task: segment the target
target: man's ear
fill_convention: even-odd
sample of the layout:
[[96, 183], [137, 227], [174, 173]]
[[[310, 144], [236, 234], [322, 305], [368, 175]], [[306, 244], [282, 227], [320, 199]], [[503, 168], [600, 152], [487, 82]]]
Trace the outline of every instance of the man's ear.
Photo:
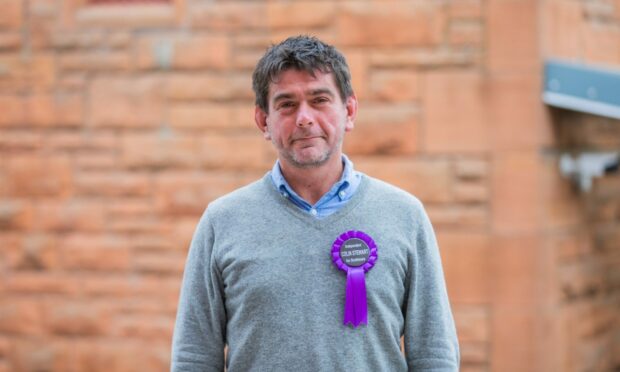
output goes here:
[[349, 131], [353, 130], [354, 126], [354, 122], [357, 114], [358, 106], [358, 102], [356, 97], [354, 93], [347, 98], [345, 103], [347, 112], [347, 116], [345, 126], [345, 131]]
[[267, 122], [267, 113], [258, 106], [255, 106], [255, 115], [254, 113], [255, 122], [260, 131], [263, 132], [263, 135], [266, 140], [271, 140], [271, 137], [268, 129]]

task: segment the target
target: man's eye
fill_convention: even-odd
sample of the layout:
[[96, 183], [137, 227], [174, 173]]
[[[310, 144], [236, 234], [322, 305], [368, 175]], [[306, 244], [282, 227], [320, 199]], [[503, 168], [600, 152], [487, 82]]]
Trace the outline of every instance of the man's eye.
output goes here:
[[290, 108], [294, 107], [294, 103], [289, 101], [285, 101], [280, 104], [280, 108]]
[[318, 104], [323, 103], [325, 103], [329, 101], [327, 97], [318, 97], [314, 99], [314, 102]]

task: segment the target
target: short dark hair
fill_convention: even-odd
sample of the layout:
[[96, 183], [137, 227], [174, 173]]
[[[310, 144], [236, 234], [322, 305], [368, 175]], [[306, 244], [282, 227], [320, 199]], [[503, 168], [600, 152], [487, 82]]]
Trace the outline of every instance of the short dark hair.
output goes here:
[[252, 83], [255, 96], [255, 104], [263, 110], [268, 113], [268, 97], [270, 83], [276, 79], [280, 73], [290, 69], [305, 71], [313, 75], [317, 71], [325, 73], [333, 73], [341, 97], [343, 101], [353, 94], [350, 72], [345, 57], [334, 47], [312, 36], [300, 35], [301, 36], [290, 37], [278, 44], [272, 45], [258, 62], [252, 76]]

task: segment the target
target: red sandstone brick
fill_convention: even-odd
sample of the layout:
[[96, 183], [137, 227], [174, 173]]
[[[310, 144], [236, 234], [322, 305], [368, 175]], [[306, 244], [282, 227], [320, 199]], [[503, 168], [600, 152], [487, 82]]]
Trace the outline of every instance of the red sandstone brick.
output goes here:
[[53, 342], [46, 341], [41, 338], [33, 338], [21, 338], [14, 340], [13, 353], [10, 357], [10, 363], [16, 371], [35, 371], [56, 370], [57, 352], [56, 346]]
[[583, 43], [584, 53], [583, 57], [590, 63], [594, 63], [610, 65], [620, 65], [620, 31], [616, 25], [612, 24], [608, 26], [595, 25], [589, 25], [583, 29]]
[[514, 236], [494, 236], [492, 243], [494, 247], [491, 259], [493, 271], [491, 276], [495, 278], [492, 283], [494, 300], [505, 305], [524, 306], [541, 301], [549, 296], [546, 290], [548, 286], [546, 282], [548, 273], [547, 250], [541, 239], [534, 235], [516, 235]]
[[236, 50], [252, 49], [259, 50], [264, 50], [271, 44], [271, 40], [270, 34], [266, 33], [258, 33], [249, 31], [251, 32], [244, 32], [232, 35], [233, 44], [233, 48]]
[[449, 163], [443, 159], [435, 159], [413, 160], [407, 158], [389, 157], [356, 157], [352, 159], [359, 170], [373, 176], [391, 183], [415, 195], [424, 203], [443, 202], [447, 202], [452, 200], [451, 186], [452, 179]]
[[[491, 248], [489, 236], [483, 233], [456, 232], [437, 227], [436, 232], [449, 294], [452, 303], [459, 304], [474, 304], [488, 302], [490, 298], [490, 284], [488, 278], [490, 277], [491, 263], [489, 256]], [[480, 337], [475, 340], [484, 342], [485, 338], [479, 333], [485, 333], [488, 329], [484, 327], [476, 334]], [[430, 215], [432, 222], [434, 216]]]
[[59, 259], [57, 250], [58, 244], [58, 240], [53, 236], [40, 233], [32, 233], [10, 241], [2, 241], [3, 244], [7, 244], [5, 254], [7, 268], [14, 270], [30, 270], [34, 271], [47, 270], [52, 270], [59, 267]]
[[167, 277], [163, 278], [158, 276], [114, 275], [114, 276], [103, 273], [96, 275], [89, 275], [81, 276], [80, 283], [81, 293], [88, 296], [108, 296], [117, 299], [131, 298], [134, 299], [145, 297], [153, 299], [158, 298], [168, 299], [173, 302], [178, 301], [178, 297], [181, 277]]
[[150, 37], [139, 41], [138, 50], [137, 63], [138, 67], [144, 69], [163, 68], [186, 69], [214, 69], [221, 70], [226, 69], [230, 66], [231, 54], [231, 44], [228, 36], [209, 35], [203, 35], [199, 34], [191, 37], [172, 39], [157, 39]]
[[557, 256], [559, 261], [562, 262], [572, 261], [581, 259], [593, 251], [593, 243], [587, 231], [583, 228], [576, 228], [572, 231], [565, 233], [560, 233], [547, 236], [547, 243]]
[[104, 6], [83, 6], [75, 10], [73, 15], [66, 26], [78, 29], [97, 27], [116, 30], [120, 29], [161, 28], [173, 26], [179, 24], [180, 12], [180, 7], [175, 7], [165, 4], [134, 3], [127, 7], [126, 4], [107, 4]]
[[416, 150], [418, 141], [417, 130], [418, 125], [417, 121], [418, 111], [413, 107], [402, 105], [384, 106], [362, 106], [359, 110], [354, 130], [345, 135], [344, 148], [346, 152], [352, 155], [377, 155], [400, 154], [413, 154]]
[[145, 252], [140, 254], [136, 254], [132, 261], [132, 267], [134, 272], [148, 273], [162, 275], [169, 275], [171, 274], [182, 275], [186, 258], [185, 254], [177, 252], [163, 253], [151, 253]]
[[476, 47], [480, 46], [483, 41], [483, 29], [481, 23], [477, 22], [452, 21], [449, 26], [448, 40], [451, 45], [459, 46]]
[[126, 48], [131, 46], [133, 41], [133, 36], [130, 32], [126, 32], [122, 31], [123, 32], [118, 32], [107, 35], [107, 39], [103, 43], [111, 48]]
[[420, 98], [420, 75], [415, 71], [401, 69], [403, 70], [385, 70], [373, 71], [370, 77], [369, 89], [370, 91], [370, 98], [374, 100], [381, 101], [403, 103], [410, 103]]
[[249, 50], [245, 51], [240, 51], [232, 54], [232, 67], [237, 70], [246, 70], [251, 73], [255, 67], [258, 61], [264, 54], [266, 50]]
[[58, 88], [64, 92], [81, 92], [87, 89], [88, 79], [88, 74], [84, 72], [74, 72], [72, 73], [64, 73], [58, 77], [57, 82]]
[[[155, 178], [156, 198], [156, 203], [159, 210], [163, 213], [177, 217], [184, 216], [191, 216], [198, 219], [209, 202], [252, 181], [261, 176], [243, 175], [238, 172], [223, 170], [197, 173], [193, 172], [171, 172], [159, 175]], [[188, 232], [187, 237], [191, 237], [191, 231]], [[190, 226], [190, 231], [194, 228]]]
[[487, 55], [486, 64], [490, 72], [505, 72], [510, 71], [535, 72], [540, 70], [541, 58], [538, 43], [539, 28], [538, 11], [539, 7], [538, 2], [532, 1], [510, 0], [506, 1], [492, 1], [488, 3], [487, 24]]
[[34, 212], [40, 228], [45, 231], [64, 232], [74, 231], [89, 232], [99, 232], [103, 231], [105, 224], [105, 216], [103, 210], [104, 205], [101, 201], [75, 199], [68, 201], [43, 201], [37, 204], [34, 208]]
[[88, 51], [66, 52], [62, 53], [58, 60], [58, 67], [63, 73], [80, 71], [91, 72], [114, 72], [112, 71], [126, 72], [132, 70], [132, 57], [129, 53], [122, 51], [107, 51], [103, 52], [98, 50]]
[[492, 209], [493, 227], [496, 232], [527, 232], [538, 231], [541, 225], [543, 214], [542, 201], [540, 193], [541, 181], [541, 158], [536, 151], [513, 151], [495, 154], [492, 164], [491, 189], [493, 193]]
[[23, 299], [5, 296], [0, 302], [0, 332], [16, 335], [34, 335], [41, 334], [43, 327], [43, 309], [40, 300], [36, 299]]
[[115, 197], [149, 196], [152, 191], [150, 177], [146, 172], [125, 172], [117, 171], [115, 172], [82, 172], [76, 176], [74, 181], [76, 194], [80, 196]]
[[590, 20], [593, 23], [602, 23], [613, 22], [615, 8], [613, 2], [613, 1], [598, 2], [594, 2], [584, 1], [582, 3], [583, 13], [586, 19]]
[[534, 149], [544, 145], [551, 146], [554, 140], [552, 124], [546, 120], [544, 108], [540, 98], [542, 77], [537, 74], [528, 74], [527, 76], [519, 75], [491, 78], [487, 86], [487, 103], [489, 107], [489, 120], [491, 124], [493, 137], [493, 149], [501, 150]]
[[9, 126], [18, 126], [23, 124], [26, 120], [26, 113], [25, 106], [23, 98], [19, 95], [7, 94], [2, 94], [0, 97], [0, 112], [2, 112], [2, 115], [0, 115], [0, 127]]
[[230, 105], [218, 104], [193, 103], [187, 104], [172, 104], [169, 111], [169, 121], [173, 129], [201, 130], [217, 128], [219, 129], [231, 127], [232, 121], [232, 108]]
[[537, 366], [541, 361], [541, 352], [546, 349], [540, 348], [543, 340], [542, 334], [546, 328], [541, 323], [539, 316], [533, 311], [526, 309], [516, 309], [512, 306], [507, 307], [497, 307], [492, 318], [492, 324], [491, 328], [493, 343], [493, 351], [490, 369], [494, 371], [505, 371], [509, 372], [528, 371], [538, 370]]
[[460, 348], [461, 364], [460, 372], [487, 372], [488, 368], [487, 364], [489, 363], [490, 355], [490, 348], [488, 343], [460, 341], [459, 344]]
[[7, 199], [3, 199], [0, 205], [0, 228], [20, 231], [27, 230], [33, 227], [34, 223], [33, 208], [32, 203], [25, 200]]
[[427, 73], [424, 77], [423, 89], [424, 119], [423, 125], [424, 141], [424, 150], [431, 153], [478, 152], [483, 152], [488, 150], [490, 146], [490, 132], [491, 128], [485, 117], [485, 103], [488, 99], [484, 82], [477, 72], [450, 71], [448, 72], [435, 72]]
[[165, 87], [165, 97], [174, 100], [196, 100], [200, 99], [217, 100], [227, 100], [235, 97], [235, 87], [232, 83], [231, 79], [224, 75], [220, 74], [174, 74], [167, 77]]
[[357, 98], [360, 102], [366, 102], [366, 100], [369, 96], [368, 78], [369, 72], [369, 62], [368, 53], [355, 48], [350, 49], [344, 49], [343, 52], [350, 70], [351, 76], [351, 83]]
[[490, 331], [490, 311], [486, 306], [476, 305], [462, 305], [458, 306], [455, 306], [453, 313], [457, 327], [457, 332], [460, 343], [466, 342], [471, 343], [485, 343], [489, 341]]
[[556, 58], [577, 59], [583, 57], [583, 36], [582, 31], [584, 26], [584, 22], [581, 2], [550, 1], [542, 3], [542, 19], [541, 26], [544, 31], [540, 35], [541, 41], [546, 53]]
[[58, 294], [73, 295], [77, 294], [81, 285], [71, 276], [64, 273], [54, 272], [17, 271], [12, 273], [6, 279], [5, 283], [6, 293], [16, 293], [21, 295], [26, 294]]
[[435, 226], [443, 228], [456, 228], [463, 227], [477, 229], [477, 230], [487, 228], [490, 223], [490, 215], [488, 207], [480, 205], [442, 205], [434, 206], [432, 205], [428, 207], [428, 213]]
[[473, 182], [458, 182], [454, 187], [454, 193], [456, 201], [466, 203], [474, 203], [487, 202], [489, 199], [489, 189], [487, 183]]
[[25, 101], [26, 109], [26, 121], [30, 124], [44, 126], [59, 126], [63, 127], [70, 126], [79, 126], [83, 124], [84, 114], [83, 99], [81, 95], [75, 94], [57, 94], [53, 95], [41, 94], [35, 94], [27, 97]]
[[303, 0], [290, 3], [276, 2], [271, 2], [267, 3], [267, 24], [269, 29], [312, 28], [325, 27], [331, 24], [335, 15], [336, 5], [334, 2], [320, 2]]
[[0, 360], [6, 359], [9, 354], [11, 346], [11, 343], [9, 338], [4, 336], [0, 336]]
[[571, 229], [582, 224], [586, 224], [586, 215], [582, 203], [579, 199], [579, 194], [575, 192], [575, 185], [568, 179], [560, 175], [557, 156], [551, 156], [541, 159], [539, 192], [544, 208], [541, 208], [543, 215], [542, 226], [548, 229]]
[[[270, 142], [265, 141], [263, 137], [258, 133], [251, 132], [250, 134], [233, 135], [213, 134], [208, 134], [200, 139], [199, 157], [203, 167], [209, 169], [269, 169], [275, 159], [275, 153]], [[230, 151], [230, 149], [235, 149], [235, 151]]]
[[174, 317], [170, 316], [146, 316], [142, 314], [138, 315], [126, 315], [114, 322], [113, 327], [114, 334], [123, 337], [137, 338], [154, 341], [165, 341], [167, 342], [172, 339], [172, 334], [174, 322]]
[[488, 161], [481, 158], [457, 158], [455, 165], [455, 175], [462, 179], [471, 180], [475, 179], [484, 178], [488, 176], [489, 170], [489, 166]]
[[411, 49], [374, 49], [369, 52], [370, 56], [370, 64], [375, 67], [396, 68], [414, 67], [419, 68], [435, 68], [445, 66], [458, 66], [479, 65], [480, 53], [475, 50], [465, 50], [441, 48], [409, 50]]
[[22, 43], [22, 41], [20, 33], [12, 31], [6, 32], [0, 32], [0, 50], [12, 50], [16, 49], [20, 47]]
[[440, 43], [445, 25], [445, 17], [438, 6], [430, 4], [415, 3], [413, 4], [390, 1], [379, 3], [343, 3], [336, 23], [339, 45], [360, 46], [392, 46], [415, 45], [435, 45]]
[[163, 120], [163, 105], [161, 93], [162, 81], [155, 77], [140, 77], [136, 78], [96, 78], [91, 84], [89, 91], [89, 104], [90, 120], [94, 126], [126, 127], [157, 127]]
[[73, 176], [69, 157], [63, 156], [48, 156], [44, 158], [35, 156], [22, 155], [20, 156], [13, 156], [6, 161], [7, 187], [9, 195], [20, 197], [63, 196], [70, 196], [72, 189], [72, 178]]
[[237, 104], [232, 106], [232, 118], [230, 122], [231, 127], [248, 128], [255, 128], [254, 115], [254, 104]]
[[221, 70], [226, 69], [230, 65], [231, 55], [230, 39], [226, 36], [196, 36], [190, 39], [184, 39], [177, 42], [174, 47], [173, 66], [181, 69], [212, 68]]
[[9, 153], [24, 151], [37, 151], [42, 149], [44, 145], [43, 136], [41, 132], [37, 131], [36, 132], [26, 128], [22, 129], [12, 128], [8, 128], [4, 131], [0, 130], [0, 150]]
[[121, 137], [121, 149], [119, 161], [122, 166], [128, 168], [137, 169], [144, 168], [148, 169], [179, 168], [197, 167], [200, 163], [199, 155], [200, 147], [200, 141], [192, 135], [166, 135], [160, 136], [152, 135], [132, 134]]
[[0, 3], [0, 9], [4, 10], [0, 14], [0, 28], [18, 29], [22, 26], [23, 18], [23, 6], [22, 2], [18, 1], [10, 0], [2, 0]]
[[73, 163], [77, 170], [96, 171], [110, 170], [114, 169], [118, 166], [117, 155], [111, 152], [102, 152], [100, 153], [83, 153], [75, 159]]
[[224, 31], [233, 31], [242, 29], [247, 30], [252, 30], [266, 27], [267, 21], [267, 16], [266, 3], [258, 2], [245, 3], [237, 2], [220, 2], [216, 3], [208, 3], [193, 9], [190, 23], [192, 28], [203, 28]]
[[109, 232], [116, 234], [130, 235], [146, 233], [147, 234], [163, 234], [167, 233], [166, 223], [160, 219], [149, 216], [140, 219], [132, 218], [120, 218], [113, 220], [108, 224], [107, 228]]
[[60, 31], [52, 33], [52, 46], [57, 49], [82, 49], [93, 48], [91, 47], [102, 45], [105, 37], [104, 33], [99, 30], [63, 30], [61, 33]]
[[482, 17], [482, 0], [454, 0], [449, 3], [448, 8], [448, 13], [451, 18], [462, 19], [478, 19]]
[[66, 300], [46, 300], [44, 309], [45, 317], [45, 327], [51, 334], [63, 336], [96, 336], [106, 333], [106, 327], [110, 322], [110, 316], [99, 307], [85, 301], [81, 302]]
[[62, 241], [59, 249], [62, 260], [61, 266], [67, 270], [120, 271], [124, 271], [129, 269], [131, 265], [131, 253], [122, 239], [116, 239], [112, 237], [107, 238], [101, 235], [72, 234]]
[[152, 371], [163, 371], [169, 369], [170, 357], [169, 342], [165, 342], [157, 340], [143, 340], [141, 343], [131, 339], [119, 337], [107, 340], [96, 340], [82, 341], [76, 344], [71, 350], [75, 360], [81, 371], [86, 371], [101, 372], [109, 370], [113, 370], [119, 372], [130, 372], [142, 369]]

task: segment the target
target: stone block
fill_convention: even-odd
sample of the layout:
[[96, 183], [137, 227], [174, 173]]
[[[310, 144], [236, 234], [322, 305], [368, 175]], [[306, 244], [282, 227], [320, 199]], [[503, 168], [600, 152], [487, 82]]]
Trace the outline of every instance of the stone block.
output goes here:
[[395, 1], [378, 3], [343, 3], [336, 22], [339, 45], [352, 46], [392, 47], [397, 46], [423, 46], [436, 45], [442, 42], [445, 25], [445, 15], [437, 5], [422, 3], [410, 3]]
[[490, 132], [492, 128], [486, 119], [485, 110], [488, 98], [486, 91], [486, 85], [480, 75], [473, 71], [442, 71], [440, 72], [429, 72], [423, 76], [423, 109], [425, 114], [423, 123], [424, 143], [423, 150], [432, 153], [478, 153], [487, 151], [491, 146]]
[[380, 101], [394, 103], [411, 103], [417, 101], [420, 97], [420, 76], [418, 72], [406, 69], [400, 70], [383, 70], [373, 71], [370, 75], [369, 91], [370, 90], [369, 98], [375, 101]]
[[336, 4], [332, 2], [324, 2], [306, 1], [286, 2], [269, 2], [266, 9], [267, 19], [267, 26], [271, 29], [288, 29], [296, 27], [303, 28], [317, 28], [329, 26], [332, 22], [336, 14]]
[[487, 32], [488, 38], [487, 42], [486, 65], [491, 73], [523, 72], [532, 73], [540, 70], [541, 58], [538, 41], [539, 29], [539, 6], [537, 1], [509, 0], [505, 1], [489, 1], [487, 15]]
[[[462, 306], [464, 304], [476, 304], [489, 302], [491, 294], [491, 284], [489, 278], [491, 277], [490, 242], [489, 236], [483, 233], [454, 232], [443, 228], [436, 228], [437, 239], [442, 257], [443, 265], [449, 296], [452, 304], [463, 310], [459, 314], [465, 319], [485, 317], [485, 311], [465, 310], [471, 308]], [[484, 335], [488, 330], [484, 325], [482, 327], [468, 336], [467, 330], [465, 334], [467, 340], [486, 341], [488, 337]]]
[[88, 121], [97, 127], [134, 128], [150, 128], [159, 126], [163, 121], [162, 80], [155, 77], [138, 77], [118, 78], [95, 78], [89, 87], [87, 108], [90, 114]]
[[372, 176], [393, 184], [411, 193], [420, 199], [423, 203], [446, 202], [451, 201], [453, 196], [451, 190], [452, 175], [449, 162], [444, 159], [432, 159], [416, 160], [405, 157], [357, 157], [352, 159], [359, 170]]
[[401, 104], [399, 105], [383, 105], [363, 106], [359, 109], [354, 130], [345, 135], [344, 148], [345, 152], [352, 155], [370, 155], [411, 154], [416, 151], [418, 140], [417, 132], [419, 112], [416, 108]]

